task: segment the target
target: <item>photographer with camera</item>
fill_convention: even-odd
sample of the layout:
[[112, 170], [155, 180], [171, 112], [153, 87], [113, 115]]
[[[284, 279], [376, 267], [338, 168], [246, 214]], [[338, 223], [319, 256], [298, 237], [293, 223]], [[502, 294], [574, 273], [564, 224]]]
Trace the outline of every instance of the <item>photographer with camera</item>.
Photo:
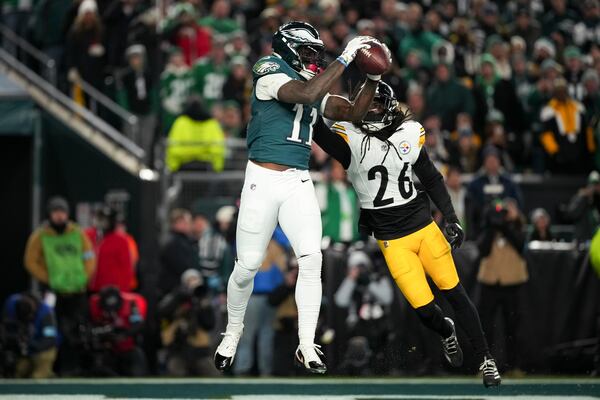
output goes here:
[[94, 294], [89, 300], [91, 324], [88, 332], [84, 334], [89, 349], [93, 357], [92, 374], [115, 376], [142, 376], [146, 374], [147, 366], [146, 358], [139, 344], [139, 336], [143, 328], [147, 309], [146, 300], [140, 295], [135, 293], [121, 292], [117, 286], [105, 286], [98, 294]]
[[393, 300], [393, 288], [388, 274], [381, 272], [377, 265], [373, 263], [365, 251], [355, 250], [350, 252], [347, 263], [348, 269], [348, 274], [334, 295], [334, 301], [337, 306], [349, 310], [346, 322], [350, 336], [349, 347], [341, 367], [343, 373], [352, 374], [368, 374], [370, 370], [375, 369], [379, 361], [383, 360], [383, 351], [387, 342], [387, 338], [389, 331], [389, 307]]
[[465, 203], [467, 222], [467, 238], [470, 240], [475, 240], [479, 237], [484, 225], [484, 211], [487, 205], [495, 199], [509, 197], [515, 199], [519, 207], [523, 205], [521, 192], [519, 188], [512, 179], [509, 174], [505, 173], [502, 167], [500, 150], [492, 145], [487, 145], [483, 150], [483, 165], [482, 169], [469, 185], [467, 189], [467, 193]]
[[166, 348], [167, 354], [167, 374], [174, 376], [217, 376], [218, 372], [213, 365], [210, 346], [210, 331], [215, 327], [215, 315], [208, 292], [208, 288], [200, 272], [195, 269], [188, 269], [181, 275], [181, 285], [163, 298], [158, 306], [159, 317], [163, 320], [161, 333], [162, 343]]
[[6, 301], [3, 308], [2, 322], [0, 328], [0, 376], [8, 378], [31, 378], [38, 379], [49, 378], [53, 376], [52, 368], [57, 354], [57, 327], [53, 309], [28, 292], [12, 294]]
[[518, 207], [517, 202], [513, 199], [507, 199], [493, 201], [484, 212], [485, 222], [478, 244], [481, 260], [478, 275], [481, 292], [479, 311], [483, 328], [487, 335], [491, 348], [494, 338], [496, 313], [500, 308], [505, 330], [502, 336], [506, 337], [506, 369], [519, 374], [517, 333], [520, 322], [521, 300], [521, 289], [528, 279], [528, 273], [525, 259], [522, 255], [525, 243], [525, 219]]

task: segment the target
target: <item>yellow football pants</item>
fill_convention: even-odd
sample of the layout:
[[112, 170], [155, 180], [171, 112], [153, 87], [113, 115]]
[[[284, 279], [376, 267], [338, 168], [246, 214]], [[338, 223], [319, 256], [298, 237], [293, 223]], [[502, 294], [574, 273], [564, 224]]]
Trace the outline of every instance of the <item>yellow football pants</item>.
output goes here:
[[448, 290], [453, 288], [460, 282], [451, 253], [451, 247], [434, 221], [418, 231], [403, 237], [392, 240], [377, 241], [383, 254], [391, 274], [401, 291], [413, 308], [421, 307], [431, 302], [434, 298], [433, 294], [426, 279], [426, 274], [430, 276], [438, 288], [442, 290]]

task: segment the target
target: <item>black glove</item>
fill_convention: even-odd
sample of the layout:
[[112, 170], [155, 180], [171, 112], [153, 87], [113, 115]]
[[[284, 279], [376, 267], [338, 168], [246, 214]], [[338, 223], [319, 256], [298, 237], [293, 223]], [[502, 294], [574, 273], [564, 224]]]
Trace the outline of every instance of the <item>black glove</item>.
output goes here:
[[458, 222], [450, 222], [445, 224], [444, 231], [447, 239], [451, 246], [453, 250], [458, 248], [462, 245], [465, 236], [464, 232], [462, 228]]

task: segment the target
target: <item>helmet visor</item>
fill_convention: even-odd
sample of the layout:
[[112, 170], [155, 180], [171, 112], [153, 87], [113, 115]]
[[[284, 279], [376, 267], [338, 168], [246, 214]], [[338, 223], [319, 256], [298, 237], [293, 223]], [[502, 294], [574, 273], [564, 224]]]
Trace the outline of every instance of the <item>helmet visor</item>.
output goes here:
[[302, 45], [297, 48], [298, 54], [303, 65], [306, 66], [313, 64], [321, 68], [325, 67], [324, 54], [324, 47], [316, 44], [309, 45]]

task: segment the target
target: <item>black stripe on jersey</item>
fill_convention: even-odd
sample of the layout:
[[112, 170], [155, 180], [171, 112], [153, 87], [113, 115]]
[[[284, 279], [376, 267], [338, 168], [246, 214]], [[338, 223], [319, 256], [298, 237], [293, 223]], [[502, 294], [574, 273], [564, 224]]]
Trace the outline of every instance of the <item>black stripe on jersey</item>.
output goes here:
[[373, 234], [377, 240], [390, 240], [399, 238], [415, 232], [423, 228], [432, 222], [430, 202], [429, 198], [426, 193], [421, 191], [416, 198], [405, 204], [393, 207], [389, 207], [377, 209], [365, 209], [361, 208], [361, 212], [359, 220], [359, 229], [362, 234], [368, 235]]

